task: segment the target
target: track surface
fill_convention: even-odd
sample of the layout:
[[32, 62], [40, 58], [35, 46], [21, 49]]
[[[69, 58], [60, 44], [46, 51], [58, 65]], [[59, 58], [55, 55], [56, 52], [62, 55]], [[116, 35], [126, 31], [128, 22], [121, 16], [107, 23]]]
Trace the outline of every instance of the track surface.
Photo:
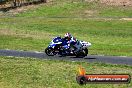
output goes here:
[[78, 61], [82, 61], [95, 62], [108, 63], [115, 64], [119, 64], [132, 65], [132, 57], [124, 57], [110, 56], [102, 56], [92, 55], [88, 55], [88, 56], [84, 58], [82, 58], [68, 57], [70, 56], [66, 57], [52, 56], [47, 56], [45, 53], [41, 52], [24, 51], [9, 50], [0, 50], [0, 56], [8, 56], [23, 57], [30, 57], [34, 58], [47, 59], [54, 59], [65, 60]]

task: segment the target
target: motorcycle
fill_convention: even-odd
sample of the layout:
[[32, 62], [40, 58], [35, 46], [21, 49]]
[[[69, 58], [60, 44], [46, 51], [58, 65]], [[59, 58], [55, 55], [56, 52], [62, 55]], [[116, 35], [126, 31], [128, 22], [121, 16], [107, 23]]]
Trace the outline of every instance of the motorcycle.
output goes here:
[[59, 54], [57, 55], [66, 56], [72, 56], [81, 57], [79, 56], [83, 57], [87, 56], [88, 52], [88, 47], [91, 46], [91, 43], [84, 41], [79, 41], [79, 42], [81, 45], [81, 47], [79, 51], [78, 52], [74, 52], [75, 50], [75, 48], [69, 46], [69, 44], [65, 44], [67, 43], [63, 40], [64, 39], [60, 37], [57, 37], [53, 38], [53, 39], [50, 43], [48, 47], [45, 49], [45, 53], [49, 56], [53, 56]]

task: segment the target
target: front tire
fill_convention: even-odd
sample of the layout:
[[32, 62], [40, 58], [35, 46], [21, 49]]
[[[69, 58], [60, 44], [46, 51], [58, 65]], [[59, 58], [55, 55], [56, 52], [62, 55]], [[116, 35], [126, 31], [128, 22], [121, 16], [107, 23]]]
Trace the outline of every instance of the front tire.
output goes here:
[[53, 48], [48, 48], [48, 46], [45, 50], [45, 53], [49, 56], [54, 56], [54, 52]]

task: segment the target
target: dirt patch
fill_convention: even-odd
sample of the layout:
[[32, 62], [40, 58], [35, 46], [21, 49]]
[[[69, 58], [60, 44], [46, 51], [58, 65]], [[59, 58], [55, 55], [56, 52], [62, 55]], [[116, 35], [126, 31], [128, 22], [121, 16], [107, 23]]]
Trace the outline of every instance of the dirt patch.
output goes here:
[[132, 6], [132, 0], [86, 0], [84, 1], [91, 2], [98, 2], [104, 4], [110, 5], [121, 6]]
[[30, 31], [24, 31], [20, 30], [22, 31], [18, 30], [20, 31], [16, 30], [4, 29], [0, 29], [0, 35], [4, 35], [7, 36], [5, 35], [10, 36], [19, 37], [24, 38], [28, 38], [39, 39], [43, 39], [52, 38], [53, 37], [50, 33], [46, 32]]
[[93, 16], [98, 13], [97, 12], [96, 10], [85, 10], [84, 12], [85, 16]]
[[0, 29], [0, 35], [15, 35], [17, 33], [15, 31], [7, 29]]
[[32, 10], [33, 9], [38, 8], [38, 5], [28, 5], [30, 6], [25, 6], [18, 8], [10, 10], [7, 12], [9, 16], [10, 13], [10, 15], [14, 15], [25, 12], [28, 10]]
[[[34, 9], [38, 7], [37, 5], [23, 6], [23, 7], [17, 7], [18, 8], [10, 9], [10, 10], [8, 10], [5, 8], [5, 11], [3, 10], [3, 11], [0, 11], [0, 16], [14, 16], [15, 15], [23, 12], [26, 12], [28, 10]], [[7, 11], [6, 10], [7, 10]]]
[[123, 20], [132, 21], [132, 18], [122, 18], [119, 20]]
[[132, 0], [100, 0], [101, 3], [104, 3], [108, 5], [113, 5], [120, 6], [118, 5], [128, 6], [132, 6]]

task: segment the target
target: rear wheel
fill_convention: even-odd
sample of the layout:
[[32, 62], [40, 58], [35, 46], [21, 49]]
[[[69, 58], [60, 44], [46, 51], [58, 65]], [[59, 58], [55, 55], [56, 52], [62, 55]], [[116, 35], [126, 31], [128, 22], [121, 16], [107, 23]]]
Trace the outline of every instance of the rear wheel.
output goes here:
[[80, 51], [81, 52], [76, 53], [76, 57], [83, 57], [87, 56], [88, 52], [88, 49], [87, 48]]
[[83, 52], [84, 56], [87, 56], [88, 52], [88, 49], [86, 48], [82, 50], [84, 51]]
[[48, 46], [45, 50], [45, 53], [49, 56], [54, 56], [54, 52], [53, 48], [48, 48]]

